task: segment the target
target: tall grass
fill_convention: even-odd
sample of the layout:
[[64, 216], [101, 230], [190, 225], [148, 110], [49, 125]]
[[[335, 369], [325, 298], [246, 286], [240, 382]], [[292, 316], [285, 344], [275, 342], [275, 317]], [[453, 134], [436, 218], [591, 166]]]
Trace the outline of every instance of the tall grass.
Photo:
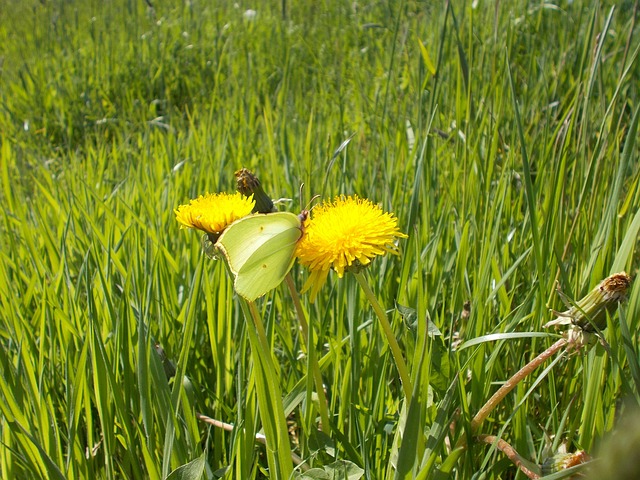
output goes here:
[[[613, 7], [595, 2], [450, 2], [259, 2], [255, 5], [212, 2], [73, 1], [25, 2], [6, 0], [0, 10], [0, 197], [3, 207], [0, 228], [0, 478], [160, 478], [196, 459], [205, 459], [207, 477], [271, 478], [265, 447], [255, 439], [263, 424], [256, 394], [256, 359], [245, 320], [223, 267], [202, 254], [198, 235], [178, 230], [173, 208], [202, 193], [235, 190], [233, 172], [243, 166], [255, 171], [272, 197], [293, 199], [287, 208], [299, 212], [315, 193], [326, 199], [355, 192], [395, 212], [409, 239], [401, 241], [402, 255], [377, 259], [364, 275], [386, 309], [411, 371], [414, 399], [408, 404], [383, 333], [354, 276], [331, 277], [314, 304], [302, 297], [313, 334], [311, 346], [301, 338], [291, 298], [283, 285], [258, 302], [283, 394], [293, 452], [306, 462], [297, 471], [345, 460], [363, 469], [365, 478], [524, 478], [496, 447], [475, 441], [470, 420], [503, 381], [556, 340], [541, 328], [564, 304], [555, 287], [577, 300], [613, 271], [636, 272], [640, 168], [637, 161], [638, 39], [633, 1]], [[632, 286], [623, 316], [610, 318], [604, 334], [610, 353], [598, 344], [584, 354], [563, 358], [517, 387], [475, 433], [499, 435], [529, 461], [540, 463], [561, 445], [594, 453], [626, 402], [638, 404], [638, 287]], [[329, 425], [321, 421], [308, 346], [318, 360], [326, 392]], [[198, 413], [235, 425], [230, 433], [198, 420]], [[294, 283], [301, 288], [307, 273], [294, 266]]]

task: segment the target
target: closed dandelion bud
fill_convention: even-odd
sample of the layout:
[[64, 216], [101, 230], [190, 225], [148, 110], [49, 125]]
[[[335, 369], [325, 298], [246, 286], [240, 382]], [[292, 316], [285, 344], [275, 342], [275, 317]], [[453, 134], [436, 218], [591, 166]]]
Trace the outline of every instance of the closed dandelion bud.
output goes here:
[[626, 293], [631, 283], [631, 278], [624, 272], [620, 272], [612, 275], [603, 280], [601, 283], [569, 309], [563, 312], [559, 313], [556, 319], [544, 325], [545, 328], [556, 325], [561, 325], [572, 324], [580, 328], [585, 332], [590, 333], [606, 328], [606, 319], [607, 311], [611, 316], [617, 307], [618, 303], [626, 299]]
[[272, 199], [264, 192], [258, 179], [252, 172], [245, 168], [243, 168], [235, 172], [235, 175], [237, 183], [237, 191], [246, 196], [251, 196], [253, 193], [253, 198], [255, 201], [255, 205], [252, 213], [270, 213], [276, 211]]

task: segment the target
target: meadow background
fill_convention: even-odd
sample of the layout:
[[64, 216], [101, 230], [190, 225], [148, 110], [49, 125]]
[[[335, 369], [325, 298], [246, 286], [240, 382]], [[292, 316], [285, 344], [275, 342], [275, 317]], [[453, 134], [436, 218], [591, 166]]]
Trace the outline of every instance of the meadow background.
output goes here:
[[[326, 391], [328, 417], [321, 423], [308, 356], [287, 290], [282, 285], [258, 303], [270, 340], [288, 415], [292, 452], [320, 470], [340, 459], [352, 466], [352, 478], [526, 478], [498, 449], [474, 439], [469, 421], [501, 383], [558, 338], [540, 327], [566, 306], [555, 290], [558, 284], [568, 299], [578, 299], [615, 270], [636, 275], [640, 196], [637, 121], [639, 86], [637, 2], [574, 2], [288, 1], [231, 2], [142, 0], [82, 1], [1, 0], [0, 5], [0, 467], [1, 478], [166, 478], [198, 478], [201, 467], [208, 478], [271, 478], [263, 444], [254, 440], [261, 428], [246, 323], [223, 266], [202, 254], [199, 234], [179, 229], [173, 209], [204, 192], [235, 191], [234, 171], [244, 166], [254, 171], [271, 197], [293, 199], [287, 208], [298, 213], [316, 193], [324, 200], [356, 193], [395, 213], [408, 238], [400, 241], [401, 255], [376, 259], [365, 275], [392, 323], [417, 389], [409, 413], [391, 354], [374, 314], [353, 276], [331, 277], [313, 305], [303, 296]], [[540, 370], [509, 394], [476, 433], [499, 435], [527, 459], [538, 464], [562, 446], [595, 454], [624, 411], [639, 404], [638, 283], [604, 332], [610, 351], [599, 345]], [[197, 420], [196, 412], [237, 426], [230, 433]], [[292, 276], [300, 288], [307, 274], [296, 265]], [[306, 478], [326, 478], [314, 469]]]

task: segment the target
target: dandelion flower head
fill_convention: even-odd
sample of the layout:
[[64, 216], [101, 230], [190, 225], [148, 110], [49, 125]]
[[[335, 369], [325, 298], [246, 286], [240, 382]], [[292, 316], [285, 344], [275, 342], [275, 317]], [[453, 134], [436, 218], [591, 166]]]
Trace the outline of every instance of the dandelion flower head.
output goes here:
[[189, 204], [181, 205], [175, 210], [176, 218], [182, 228], [191, 228], [201, 230], [209, 234], [218, 235], [230, 224], [236, 220], [250, 214], [253, 208], [255, 203], [252, 196], [247, 197], [239, 193], [231, 194], [219, 193], [201, 195], [195, 199], [190, 200]]
[[310, 275], [302, 291], [311, 290], [312, 302], [325, 281], [331, 268], [341, 277], [350, 266], [368, 265], [377, 255], [383, 255], [387, 252], [397, 254], [396, 238], [406, 238], [406, 235], [399, 231], [396, 217], [390, 213], [383, 212], [381, 208], [370, 201], [356, 196], [340, 197], [316, 207], [312, 211], [312, 217], [305, 222], [304, 235], [297, 248], [296, 254], [301, 264], [309, 269]]

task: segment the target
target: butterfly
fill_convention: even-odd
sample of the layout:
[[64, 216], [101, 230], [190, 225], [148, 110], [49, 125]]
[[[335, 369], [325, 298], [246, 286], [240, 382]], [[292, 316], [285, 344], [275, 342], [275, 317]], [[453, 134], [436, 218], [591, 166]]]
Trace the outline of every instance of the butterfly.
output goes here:
[[293, 266], [296, 247], [303, 235], [303, 224], [309, 212], [304, 211], [299, 216], [289, 212], [279, 212], [264, 214], [255, 214], [244, 217], [234, 222], [226, 228], [215, 244], [224, 255], [235, 278], [234, 287], [237, 293], [247, 300], [253, 301], [279, 285]]

